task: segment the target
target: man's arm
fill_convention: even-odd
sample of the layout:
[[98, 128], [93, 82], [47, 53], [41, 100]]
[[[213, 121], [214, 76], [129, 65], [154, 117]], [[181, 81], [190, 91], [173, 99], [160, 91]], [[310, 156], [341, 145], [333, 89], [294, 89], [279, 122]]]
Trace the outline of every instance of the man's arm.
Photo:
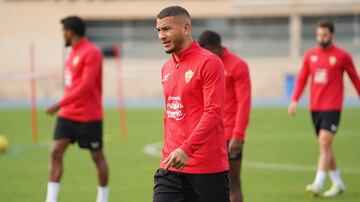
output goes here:
[[92, 84], [96, 81], [96, 78], [101, 71], [101, 65], [102, 61], [101, 54], [94, 50], [93, 50], [86, 55], [84, 61], [85, 65], [82, 73], [81, 81], [78, 85], [74, 86], [74, 89], [59, 102], [60, 108], [69, 104], [75, 99], [82, 96], [88, 92], [92, 88]]
[[303, 62], [302, 67], [298, 76], [291, 101], [288, 108], [288, 113], [291, 115], [295, 115], [297, 112], [297, 104], [304, 89], [306, 85], [310, 71], [308, 53], [304, 58]]
[[222, 113], [224, 100], [225, 82], [224, 73], [224, 69], [222, 61], [216, 56], [212, 56], [205, 65], [201, 73], [202, 75], [203, 90], [204, 102], [204, 111], [201, 118], [199, 122], [188, 139], [182, 144], [180, 148], [185, 152], [187, 156], [191, 156], [194, 153], [205, 144], [209, 140], [212, 129], [213, 131], [222, 121]]
[[237, 108], [235, 120], [235, 126], [232, 135], [231, 139], [228, 146], [228, 154], [239, 154], [242, 150], [243, 144], [245, 140], [246, 132], [249, 123], [251, 106], [251, 86], [250, 75], [248, 65], [244, 62], [237, 67], [233, 73], [234, 82], [237, 105]]
[[246, 63], [244, 63], [242, 67], [238, 67], [235, 71], [234, 80], [235, 78], [235, 89], [237, 105], [237, 110], [236, 114], [235, 125], [233, 133], [233, 137], [238, 140], [244, 141], [245, 139], [245, 133], [249, 123], [251, 106], [251, 86], [250, 75], [248, 67]]
[[360, 96], [360, 79], [355, 67], [353, 63], [352, 57], [348, 54], [346, 55], [345, 70], [349, 76], [349, 77], [353, 84], [359, 96]]

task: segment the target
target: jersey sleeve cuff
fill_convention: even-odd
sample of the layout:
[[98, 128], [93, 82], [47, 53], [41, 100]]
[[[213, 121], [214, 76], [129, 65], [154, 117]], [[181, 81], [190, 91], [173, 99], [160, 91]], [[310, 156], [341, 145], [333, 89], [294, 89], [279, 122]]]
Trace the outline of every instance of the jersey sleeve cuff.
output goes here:
[[64, 100], [60, 100], [58, 103], [59, 106], [61, 107], [65, 106], [66, 102], [65, 104]]
[[245, 133], [243, 132], [234, 132], [233, 135], [234, 133], [233, 138], [235, 138], [237, 140], [244, 141], [245, 139]]

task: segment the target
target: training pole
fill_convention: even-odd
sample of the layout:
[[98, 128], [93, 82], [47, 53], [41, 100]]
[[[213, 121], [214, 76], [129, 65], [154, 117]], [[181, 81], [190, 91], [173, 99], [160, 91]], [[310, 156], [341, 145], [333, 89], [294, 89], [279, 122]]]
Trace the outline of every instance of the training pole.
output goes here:
[[31, 99], [30, 97], [31, 105], [31, 118], [32, 134], [32, 138], [34, 142], [37, 142], [38, 140], [38, 131], [37, 114], [36, 95], [36, 75], [35, 56], [35, 49], [34, 44], [31, 44], [30, 47], [29, 51], [30, 53], [30, 93]]
[[118, 99], [118, 105], [119, 125], [119, 132], [121, 140], [127, 140], [128, 135], [127, 132], [127, 127], [126, 114], [125, 107], [124, 88], [123, 83], [122, 66], [122, 62], [121, 49], [120, 44], [116, 43], [114, 47], [114, 54], [116, 62], [116, 67], [117, 73], [116, 77], [117, 81]]

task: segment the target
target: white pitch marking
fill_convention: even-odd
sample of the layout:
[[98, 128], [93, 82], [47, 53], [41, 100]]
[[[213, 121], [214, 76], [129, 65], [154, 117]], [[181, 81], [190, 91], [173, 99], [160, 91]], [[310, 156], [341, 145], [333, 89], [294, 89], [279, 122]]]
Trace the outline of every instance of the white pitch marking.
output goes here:
[[160, 142], [156, 142], [158, 143], [154, 143], [146, 145], [143, 149], [144, 152], [149, 155], [155, 157], [161, 157], [161, 151], [162, 143]]
[[[242, 165], [246, 168], [263, 169], [270, 170], [285, 171], [306, 172], [314, 172], [317, 168], [313, 166], [301, 165], [292, 164], [274, 163], [259, 162], [249, 161], [244, 161]], [[161, 152], [162, 142], [156, 142], [158, 143], [154, 143], [146, 145], [143, 149], [144, 153], [154, 157], [161, 157]], [[351, 173], [360, 174], [360, 169], [350, 168], [340, 168], [342, 173]]]

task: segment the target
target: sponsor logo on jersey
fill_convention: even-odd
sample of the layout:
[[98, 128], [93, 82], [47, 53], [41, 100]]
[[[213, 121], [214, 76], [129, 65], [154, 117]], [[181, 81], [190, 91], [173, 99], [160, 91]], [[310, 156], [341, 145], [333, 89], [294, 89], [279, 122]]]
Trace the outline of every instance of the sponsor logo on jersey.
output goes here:
[[315, 70], [314, 81], [314, 82], [319, 84], [323, 84], [327, 83], [328, 79], [328, 74], [327, 69], [323, 68], [319, 68]]
[[167, 100], [168, 100], [166, 108], [167, 108], [166, 113], [168, 118], [170, 119], [174, 119], [178, 121], [183, 119], [185, 116], [184, 112], [183, 114], [183, 109], [184, 107], [181, 100], [181, 97], [177, 96], [169, 96]]

